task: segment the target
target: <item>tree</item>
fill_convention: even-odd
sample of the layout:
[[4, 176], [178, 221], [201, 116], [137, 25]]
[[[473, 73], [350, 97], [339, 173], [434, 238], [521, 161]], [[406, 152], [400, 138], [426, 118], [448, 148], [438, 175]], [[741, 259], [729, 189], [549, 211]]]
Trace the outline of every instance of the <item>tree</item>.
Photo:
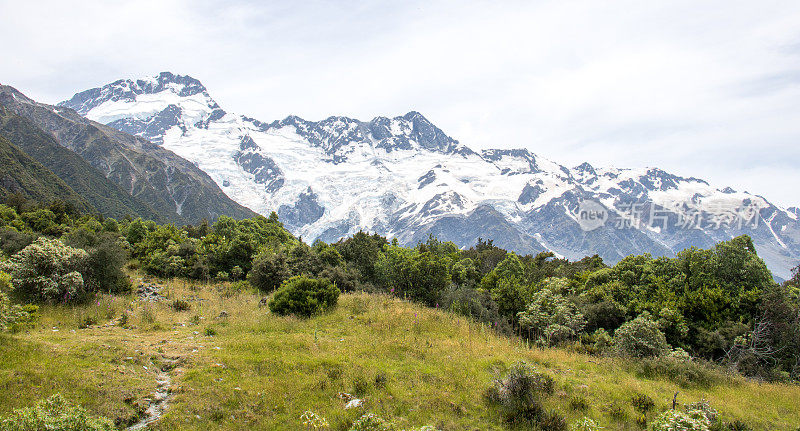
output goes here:
[[376, 273], [380, 274], [379, 279], [397, 294], [433, 306], [450, 282], [450, 277], [446, 263], [443, 258], [434, 255], [428, 251], [421, 253], [417, 250], [404, 248], [397, 246], [389, 246], [385, 254], [376, 265]]
[[291, 276], [286, 256], [281, 252], [273, 252], [269, 251], [259, 255], [254, 259], [252, 270], [247, 274], [247, 279], [250, 284], [262, 292], [270, 292], [276, 289], [286, 280]]
[[382, 254], [383, 247], [388, 244], [385, 238], [376, 234], [369, 235], [361, 230], [351, 237], [336, 243], [336, 247], [346, 261], [361, 273], [367, 282], [376, 282], [375, 265], [380, 258]]
[[508, 253], [502, 261], [481, 280], [480, 287], [490, 293], [493, 300], [497, 303], [502, 315], [515, 319], [518, 313], [523, 311], [527, 305], [530, 297], [529, 290], [524, 283], [524, 268], [517, 255], [513, 253]]
[[8, 265], [12, 279], [14, 294], [26, 300], [51, 302], [75, 300], [78, 295], [84, 290], [84, 277], [79, 271], [84, 270], [88, 254], [83, 250], [67, 246], [57, 239], [50, 239], [42, 237], [10, 258]]
[[657, 357], [669, 352], [670, 349], [665, 337], [659, 328], [658, 324], [654, 321], [649, 313], [644, 312], [632, 321], [627, 322], [618, 328], [614, 335], [614, 343], [618, 353], [622, 356], [639, 358], [652, 357]]
[[524, 311], [518, 314], [520, 327], [525, 331], [538, 337], [545, 337], [549, 343], [553, 344], [571, 339], [583, 330], [586, 324], [586, 320], [575, 305], [563, 296], [548, 289], [543, 289], [533, 294], [533, 299]]

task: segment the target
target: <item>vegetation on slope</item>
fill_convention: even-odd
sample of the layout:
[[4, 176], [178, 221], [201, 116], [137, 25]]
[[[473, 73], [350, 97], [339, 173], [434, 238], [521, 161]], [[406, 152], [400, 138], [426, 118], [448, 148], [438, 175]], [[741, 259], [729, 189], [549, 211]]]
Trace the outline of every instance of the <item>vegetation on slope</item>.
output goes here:
[[60, 145], [73, 151], [93, 166], [100, 170], [110, 180], [139, 200], [146, 203], [160, 214], [160, 219], [176, 223], [198, 223], [203, 219], [215, 220], [221, 213], [237, 218], [254, 217], [255, 213], [231, 200], [207, 174], [186, 160], [169, 151], [144, 139], [124, 133], [105, 125], [83, 118], [72, 110], [39, 103], [32, 100], [10, 86], [0, 85], [0, 105], [32, 122], [37, 127], [54, 137]]
[[56, 175], [44, 166], [31, 158], [20, 149], [0, 135], [0, 200], [5, 201], [17, 195], [30, 200], [49, 203], [59, 201], [67, 203], [76, 209], [85, 212], [93, 211], [93, 207]]
[[[119, 186], [108, 179], [100, 172], [77, 154], [59, 144], [54, 137], [36, 126], [30, 121], [13, 113], [0, 105], [0, 135], [6, 138], [29, 156], [48, 168], [88, 202], [97, 211], [109, 217], [121, 218], [127, 215], [157, 220], [167, 220], [146, 204], [133, 197]], [[87, 212], [87, 208], [81, 208], [82, 211]], [[30, 198], [36, 200], [35, 196]]]
[[[53, 350], [46, 376], [58, 382], [60, 373], [75, 376], [69, 362], [75, 354], [103, 375], [77, 384], [90, 395], [104, 390], [106, 400], [89, 399], [58, 383], [25, 388], [39, 399], [56, 392], [124, 426], [142, 417], [146, 381], [172, 381], [169, 412], [153, 425], [164, 429], [227, 428], [292, 428], [316, 418], [336, 429], [347, 429], [370, 412], [405, 429], [427, 425], [444, 429], [563, 428], [569, 423], [592, 422], [611, 429], [631, 429], [697, 419], [694, 406], [684, 414], [660, 414], [669, 407], [709, 402], [720, 414], [712, 429], [748, 429], [790, 429], [797, 424], [796, 387], [785, 383], [798, 380], [800, 317], [798, 276], [781, 286], [776, 285], [747, 237], [739, 237], [708, 250], [688, 249], [673, 259], [634, 255], [609, 268], [596, 255], [573, 263], [547, 253], [519, 257], [482, 240], [468, 251], [432, 238], [410, 249], [362, 232], [334, 244], [306, 244], [285, 230], [276, 215], [239, 221], [223, 216], [213, 224], [180, 227], [139, 220], [100, 219], [32, 205], [0, 206], [0, 247], [12, 256], [0, 269], [11, 275], [11, 297], [20, 304], [31, 300], [41, 306], [7, 326], [19, 332], [6, 340], [7, 388], [25, 385], [16, 373], [23, 364], [10, 353], [20, 348], [32, 360]], [[121, 269], [130, 254], [129, 269], [173, 282], [136, 282], [148, 302], [124, 294], [130, 285]], [[89, 383], [109, 380], [116, 372], [129, 376], [92, 390]], [[82, 344], [104, 346], [96, 359], [81, 349]], [[551, 381], [551, 390], [514, 382]], [[17, 398], [0, 400], [0, 408], [21, 407]], [[524, 397], [508, 398], [518, 387], [531, 388]], [[46, 270], [37, 267], [38, 258], [55, 261]], [[711, 425], [713, 416], [707, 408], [702, 415]], [[38, 235], [58, 238], [33, 242]]]
[[[337, 306], [330, 312], [307, 319], [278, 316], [259, 306], [259, 295], [234, 283], [162, 282], [167, 300], [152, 304], [127, 297], [101, 295], [88, 304], [71, 307], [43, 306], [36, 325], [14, 335], [0, 335], [0, 386], [0, 416], [56, 393], [98, 415], [116, 419], [119, 424], [133, 422], [155, 388], [158, 373], [167, 358], [178, 358], [179, 366], [171, 370], [173, 394], [163, 419], [153, 425], [153, 429], [302, 429], [300, 417], [309, 410], [326, 419], [333, 429], [345, 430], [359, 417], [369, 411], [405, 429], [429, 424], [443, 430], [508, 429], [503, 413], [484, 398], [487, 390], [521, 359], [555, 381], [553, 394], [542, 401], [545, 409], [560, 414], [570, 424], [588, 417], [606, 429], [635, 430], [639, 411], [632, 400], [643, 394], [654, 401], [646, 416], [650, 421], [670, 407], [677, 391], [679, 408], [706, 398], [725, 422], [742, 421], [754, 429], [792, 430], [800, 421], [798, 386], [752, 382], [705, 368], [700, 383], [685, 380], [677, 371], [648, 372], [639, 362], [613, 357], [597, 357], [575, 352], [573, 348], [538, 348], [519, 339], [499, 335], [486, 324], [387, 295], [354, 293], [342, 295]], [[340, 391], [364, 401], [361, 406], [346, 410]], [[189, 310], [178, 311], [170, 305], [177, 299], [188, 301]]]

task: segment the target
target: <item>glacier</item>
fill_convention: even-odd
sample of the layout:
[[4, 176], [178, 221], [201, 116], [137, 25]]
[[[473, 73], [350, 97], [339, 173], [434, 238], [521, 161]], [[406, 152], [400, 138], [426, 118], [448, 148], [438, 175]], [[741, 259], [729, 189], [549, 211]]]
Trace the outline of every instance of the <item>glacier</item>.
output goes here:
[[[495, 149], [476, 151], [447, 135], [417, 111], [394, 117], [377, 117], [369, 121], [337, 116], [311, 122], [295, 116], [268, 123], [222, 110], [198, 79], [164, 72], [156, 76], [137, 80], [122, 80], [82, 92], [59, 104], [93, 120], [149, 140], [188, 160], [207, 173], [234, 201], [265, 216], [275, 210], [289, 230], [307, 240], [335, 241], [361, 230], [380, 233], [407, 245], [426, 239], [430, 234], [468, 248], [480, 237], [493, 240], [497, 245], [522, 253], [549, 251], [575, 260], [595, 253], [611, 264], [630, 254], [649, 253], [656, 256], [672, 256], [686, 247], [712, 247], [715, 243], [742, 234], [751, 235], [762, 258], [778, 278], [789, 278], [791, 269], [800, 263], [800, 228], [797, 208], [780, 208], [758, 195], [713, 187], [704, 180], [677, 176], [656, 168], [602, 168], [586, 163], [569, 168], [524, 149]], [[581, 230], [577, 210], [582, 200], [598, 201], [610, 213], [609, 223], [593, 231]], [[731, 213], [751, 209], [747, 225], [731, 223]], [[703, 214], [707, 222], [691, 225], [686, 221]], [[638, 207], [639, 218], [632, 217], [632, 207]]]

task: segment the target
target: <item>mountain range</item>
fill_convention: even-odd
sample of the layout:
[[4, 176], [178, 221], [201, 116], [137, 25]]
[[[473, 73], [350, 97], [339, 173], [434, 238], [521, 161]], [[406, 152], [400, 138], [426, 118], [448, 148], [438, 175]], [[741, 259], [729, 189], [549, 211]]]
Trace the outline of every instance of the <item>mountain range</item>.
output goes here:
[[36, 102], [10, 86], [0, 84], [0, 106], [3, 110], [2, 127], [0, 134], [58, 175], [61, 179], [93, 205], [100, 212], [111, 216], [132, 215], [164, 222], [183, 223], [197, 223], [204, 219], [213, 220], [223, 214], [238, 218], [254, 216], [254, 212], [232, 201], [206, 173], [187, 160], [156, 144], [82, 117], [72, 110]]
[[[394, 117], [378, 117], [366, 122], [338, 115], [312, 122], [293, 115], [270, 123], [230, 113], [218, 105], [201, 82], [191, 77], [164, 72], [156, 76], [137, 80], [122, 80], [81, 92], [58, 105], [58, 110], [67, 108], [86, 118], [139, 138], [146, 142], [180, 156], [207, 174], [234, 201], [263, 215], [275, 210], [290, 230], [308, 240], [334, 241], [362, 229], [396, 238], [403, 244], [413, 244], [432, 235], [470, 247], [480, 238], [491, 239], [500, 246], [523, 253], [547, 251], [573, 259], [597, 253], [611, 264], [630, 254], [650, 253], [657, 256], [671, 256], [688, 246], [712, 247], [715, 243], [742, 234], [751, 235], [761, 255], [778, 278], [786, 278], [800, 260], [800, 228], [797, 208], [780, 208], [760, 196], [712, 186], [704, 180], [677, 176], [656, 168], [627, 169], [594, 167], [587, 162], [575, 167], [563, 166], [523, 149], [493, 149], [476, 151], [452, 138], [417, 111]], [[581, 204], [590, 201], [599, 204], [606, 218], [603, 224], [589, 230], [582, 223]]]

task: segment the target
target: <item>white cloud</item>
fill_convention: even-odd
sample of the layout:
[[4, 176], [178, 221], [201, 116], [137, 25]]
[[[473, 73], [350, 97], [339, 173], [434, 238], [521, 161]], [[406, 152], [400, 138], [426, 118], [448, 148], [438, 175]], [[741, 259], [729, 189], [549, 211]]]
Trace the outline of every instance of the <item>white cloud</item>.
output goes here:
[[75, 92], [121, 78], [149, 75], [165, 70], [196, 76], [225, 109], [270, 121], [293, 113], [314, 120], [334, 114], [366, 119], [418, 110], [454, 137], [473, 147], [524, 147], [570, 166], [586, 160], [598, 165], [653, 166], [758, 193], [783, 205], [800, 205], [794, 185], [800, 182], [800, 102], [800, 3], [788, 1], [668, 1], [414, 2], [273, 2], [200, 2], [178, 1], [107, 2], [0, 2], [0, 36], [4, 41], [4, 60], [0, 65], [0, 82], [14, 85], [34, 98], [53, 103], [69, 97]]

